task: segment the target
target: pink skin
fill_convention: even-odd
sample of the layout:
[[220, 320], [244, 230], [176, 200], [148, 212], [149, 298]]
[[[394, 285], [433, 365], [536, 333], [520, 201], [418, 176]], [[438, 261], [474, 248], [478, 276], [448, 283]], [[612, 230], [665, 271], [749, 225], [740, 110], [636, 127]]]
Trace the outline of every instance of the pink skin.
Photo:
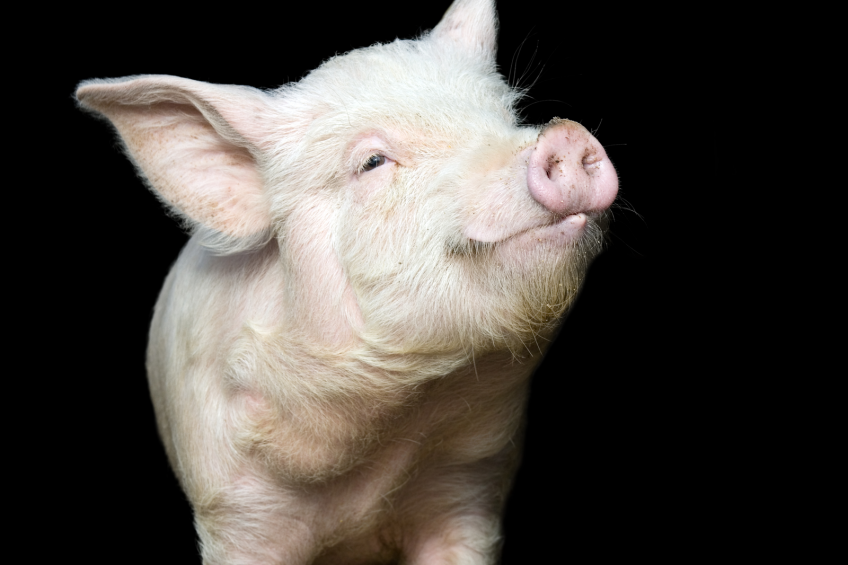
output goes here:
[[585, 128], [575, 122], [564, 120], [543, 130], [529, 159], [527, 170], [527, 184], [530, 194], [537, 202], [556, 215], [564, 218], [581, 213], [600, 212], [609, 207], [615, 198], [618, 186], [617, 175], [602, 146]]
[[600, 143], [582, 125], [566, 120], [555, 120], [541, 131], [535, 143], [523, 149], [510, 164], [498, 164], [486, 174], [470, 204], [464, 232], [465, 237], [480, 242], [505, 243], [512, 252], [543, 241], [562, 246], [580, 237], [589, 217], [597, 215], [611, 205], [617, 195], [618, 181], [614, 168]]

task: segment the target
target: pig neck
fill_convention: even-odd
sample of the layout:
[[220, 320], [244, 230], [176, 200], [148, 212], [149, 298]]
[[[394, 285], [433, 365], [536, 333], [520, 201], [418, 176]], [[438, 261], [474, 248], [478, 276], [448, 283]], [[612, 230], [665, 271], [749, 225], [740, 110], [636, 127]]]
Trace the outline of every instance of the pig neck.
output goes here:
[[[487, 386], [505, 390], [523, 386], [542, 357], [543, 351], [496, 351], [474, 356], [462, 351], [392, 354], [358, 336], [343, 344], [327, 339], [327, 334], [310, 332], [299, 325], [283, 325], [272, 331], [260, 331], [248, 326], [243, 329], [237, 350], [250, 353], [250, 360], [231, 359], [236, 366], [251, 367], [258, 371], [255, 376], [245, 376], [273, 403], [309, 405], [315, 402], [346, 402], [350, 399], [387, 408], [393, 405], [408, 407], [411, 400], [432, 386], [447, 390], [444, 385], [432, 385], [440, 381], [458, 379], [468, 383], [483, 383]], [[286, 379], [278, 378], [285, 373]]]
[[290, 339], [312, 345], [312, 350], [342, 354], [357, 345], [357, 329], [362, 326], [362, 319], [356, 299], [333, 248], [331, 239], [327, 233], [311, 233], [305, 236], [298, 234], [288, 234], [287, 240], [298, 239], [307, 243], [301, 245], [301, 249], [291, 250], [285, 244], [279, 247], [281, 278], [284, 282], [282, 290], [283, 306], [275, 325], [290, 335]]
[[[226, 344], [225, 386], [236, 405], [246, 407], [233, 413], [236, 420], [245, 419], [243, 430], [270, 430], [255, 447], [261, 452], [269, 445], [268, 460], [289, 461], [288, 467], [277, 471], [297, 482], [323, 481], [345, 473], [378, 452], [401, 466], [413, 464], [419, 455], [439, 446], [451, 445], [451, 451], [471, 460], [494, 455], [517, 440], [530, 375], [543, 353], [532, 349], [488, 351], [484, 354], [459, 351], [391, 353], [376, 336], [367, 336], [355, 326], [356, 318], [346, 311], [343, 277], [324, 276], [308, 287], [300, 277], [310, 276], [309, 270], [290, 269], [280, 253], [269, 250], [257, 256], [250, 284], [231, 285], [243, 296], [253, 297], [243, 307], [244, 318], [234, 320], [235, 339]], [[339, 324], [344, 332], [324, 332], [321, 324]], [[478, 431], [498, 429], [496, 436], [477, 437]], [[316, 295], [325, 298], [315, 305]]]
[[486, 355], [439, 376], [433, 365], [406, 372], [375, 366], [369, 356], [375, 354], [366, 348], [330, 353], [314, 345], [288, 341], [291, 334], [244, 332], [238, 348], [244, 357], [234, 360], [228, 375], [231, 385], [238, 385], [231, 398], [246, 409], [235, 411], [238, 429], [266, 431], [248, 442], [250, 450], [280, 478], [293, 484], [324, 484], [355, 469], [366, 479], [386, 466], [394, 470], [378, 481], [398, 478], [428, 454], [448, 457], [451, 465], [494, 456], [518, 444], [529, 377], [540, 355], [521, 360], [504, 351]]
[[[244, 295], [256, 297], [256, 301], [246, 306], [234, 348], [235, 357], [230, 357], [230, 372], [235, 366], [256, 367], [265, 377], [242, 374], [237, 380], [255, 390], [262, 390], [265, 396], [291, 400], [295, 389], [318, 398], [372, 398], [375, 402], [404, 404], [423, 385], [449, 375], [460, 373], [472, 375], [476, 381], [520, 382], [528, 378], [543, 352], [537, 343], [500, 350], [475, 353], [468, 349], [418, 352], [408, 348], [401, 354], [387, 349], [380, 335], [365, 335], [357, 301], [331, 245], [319, 241], [321, 245], [295, 255], [309, 260], [296, 261], [293, 253], [284, 245], [270, 245], [262, 252], [255, 287]], [[538, 344], [547, 343], [546, 336], [539, 336]], [[283, 373], [289, 378], [281, 379], [272, 375]]]
[[356, 412], [373, 414], [375, 418], [392, 420], [395, 427], [398, 417], [425, 403], [431, 403], [433, 394], [442, 397], [454, 397], [458, 394], [473, 405], [473, 397], [511, 396], [526, 388], [530, 376], [542, 357], [542, 353], [499, 351], [473, 357], [455, 354], [434, 355], [426, 354], [388, 355], [362, 342], [345, 349], [334, 349], [308, 339], [302, 334], [285, 331], [268, 332], [245, 326], [234, 349], [240, 353], [230, 357], [230, 370], [226, 373], [242, 385], [236, 388], [258, 392], [273, 405], [300, 410], [313, 406], [342, 405], [356, 408]]

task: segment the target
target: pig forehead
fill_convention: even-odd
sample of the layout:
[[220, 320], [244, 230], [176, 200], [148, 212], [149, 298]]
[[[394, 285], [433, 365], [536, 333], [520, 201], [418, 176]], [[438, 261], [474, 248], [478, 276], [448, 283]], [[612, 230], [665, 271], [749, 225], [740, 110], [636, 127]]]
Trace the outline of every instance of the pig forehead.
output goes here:
[[520, 96], [487, 62], [470, 58], [466, 54], [451, 51], [424, 40], [400, 41], [391, 44], [377, 45], [332, 58], [302, 80], [297, 86], [299, 93], [318, 105], [346, 114], [346, 118], [357, 120], [362, 117], [372, 120], [380, 115], [392, 120], [404, 119], [421, 122], [435, 120], [457, 125], [481, 119], [487, 121], [493, 118], [515, 122], [513, 107]]

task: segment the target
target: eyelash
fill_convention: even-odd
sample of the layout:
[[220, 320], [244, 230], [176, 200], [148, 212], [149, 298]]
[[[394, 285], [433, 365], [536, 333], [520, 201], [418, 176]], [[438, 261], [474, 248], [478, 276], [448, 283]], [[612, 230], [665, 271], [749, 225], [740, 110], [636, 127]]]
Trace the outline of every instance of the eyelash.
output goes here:
[[[360, 173], [367, 172], [373, 170], [386, 163], [386, 157], [382, 155], [378, 154], [371, 154], [360, 167], [359, 171]], [[375, 157], [378, 162], [369, 168], [369, 165]]]

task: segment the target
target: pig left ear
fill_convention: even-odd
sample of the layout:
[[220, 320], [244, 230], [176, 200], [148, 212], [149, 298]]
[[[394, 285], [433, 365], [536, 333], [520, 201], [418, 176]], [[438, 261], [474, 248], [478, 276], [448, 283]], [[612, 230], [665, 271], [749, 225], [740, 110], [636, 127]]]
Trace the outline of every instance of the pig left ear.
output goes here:
[[467, 51], [494, 64], [496, 55], [497, 17], [493, 0], [455, 0], [445, 14], [440, 22], [432, 31], [430, 37], [439, 42], [452, 42]]

